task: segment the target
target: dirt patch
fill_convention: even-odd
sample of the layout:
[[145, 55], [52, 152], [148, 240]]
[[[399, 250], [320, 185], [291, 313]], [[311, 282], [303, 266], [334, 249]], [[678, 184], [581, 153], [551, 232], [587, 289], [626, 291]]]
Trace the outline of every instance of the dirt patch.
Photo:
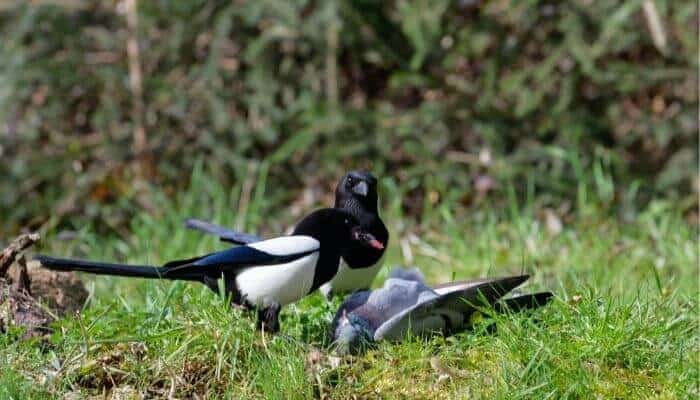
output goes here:
[[21, 253], [39, 241], [39, 234], [26, 234], [20, 236], [11, 242], [0, 254], [0, 332], [5, 333], [16, 327], [24, 328], [22, 338], [41, 337], [50, 332], [49, 325], [55, 317], [74, 312], [82, 307], [87, 298], [88, 294], [81, 282], [72, 273], [62, 273], [44, 270], [38, 262], [27, 262]]
[[[54, 312], [60, 316], [74, 313], [82, 308], [88, 296], [88, 292], [80, 279], [73, 272], [58, 272], [49, 270], [42, 268], [39, 262], [33, 261], [28, 261], [27, 266], [29, 281], [29, 290], [32, 296], [37, 300], [48, 306]], [[18, 269], [12, 269], [10, 274], [13, 281], [17, 281], [19, 272]]]
[[25, 291], [19, 290], [4, 279], [0, 279], [0, 332], [5, 333], [12, 327], [17, 326], [25, 328], [22, 338], [40, 337], [50, 332], [48, 326], [53, 319], [47, 311], [32, 297]]

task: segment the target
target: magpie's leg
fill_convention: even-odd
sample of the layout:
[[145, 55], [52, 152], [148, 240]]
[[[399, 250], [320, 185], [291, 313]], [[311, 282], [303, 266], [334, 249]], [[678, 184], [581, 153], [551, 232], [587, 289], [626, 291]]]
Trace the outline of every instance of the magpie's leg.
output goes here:
[[332, 289], [329, 289], [329, 290], [323, 293], [326, 300], [331, 301], [333, 298], [335, 294]]
[[[232, 307], [244, 310], [250, 310], [251, 308], [242, 297], [236, 287], [235, 282], [231, 276], [223, 275], [223, 287], [225, 299], [228, 300], [228, 305], [232, 306]], [[219, 279], [208, 276], [204, 276], [201, 282], [217, 295], [221, 294], [219, 286]]]
[[282, 306], [278, 303], [274, 303], [269, 306], [265, 308], [258, 309], [257, 322], [257, 328], [271, 333], [276, 333], [280, 330], [279, 323], [279, 314]]
[[202, 280], [202, 281], [208, 288], [214, 292], [214, 293], [219, 294], [218, 281], [216, 278], [213, 278], [208, 276], [204, 276]]
[[322, 285], [319, 290], [322, 294], [326, 300], [330, 301], [334, 295], [332, 287], [328, 283], [323, 285]]

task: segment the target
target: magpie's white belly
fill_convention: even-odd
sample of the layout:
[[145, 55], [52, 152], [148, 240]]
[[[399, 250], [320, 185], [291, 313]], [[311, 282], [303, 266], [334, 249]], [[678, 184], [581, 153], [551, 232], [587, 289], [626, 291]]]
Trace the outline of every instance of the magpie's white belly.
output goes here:
[[338, 271], [332, 280], [322, 286], [321, 290], [326, 296], [331, 290], [334, 292], [347, 292], [370, 287], [373, 281], [383, 264], [383, 256], [377, 263], [372, 266], [367, 268], [353, 269], [349, 268], [345, 262], [346, 261], [341, 261]]
[[237, 274], [236, 283], [242, 297], [251, 305], [263, 308], [268, 306], [274, 302], [284, 305], [294, 302], [307, 295], [313, 284], [318, 252], [315, 252], [297, 260], [284, 264], [246, 268]]

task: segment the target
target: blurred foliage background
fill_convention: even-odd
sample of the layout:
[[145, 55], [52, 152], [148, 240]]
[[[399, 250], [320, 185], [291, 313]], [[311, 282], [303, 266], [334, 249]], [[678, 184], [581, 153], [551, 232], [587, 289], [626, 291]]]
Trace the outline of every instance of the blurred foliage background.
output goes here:
[[273, 210], [291, 201], [327, 201], [334, 182], [346, 169], [365, 167], [388, 177], [383, 184], [395, 187], [406, 213], [420, 220], [422, 209], [446, 202], [466, 212], [479, 206], [498, 207], [510, 196], [529, 199], [539, 208], [574, 209], [582, 186], [590, 187], [604, 209], [630, 219], [638, 207], [657, 197], [670, 198], [691, 219], [697, 219], [698, 162], [698, 11], [694, 0], [621, 0], [522, 1], [508, 0], [322, 1], [264, 1], [68, 0], [3, 2], [0, 6], [0, 236], [38, 227], [75, 226], [91, 221], [104, 221], [97, 229], [119, 229], [137, 209], [159, 210], [157, 191], [170, 195], [188, 187], [192, 169], [199, 162], [214, 184], [230, 187], [261, 178], [266, 179], [265, 209]]

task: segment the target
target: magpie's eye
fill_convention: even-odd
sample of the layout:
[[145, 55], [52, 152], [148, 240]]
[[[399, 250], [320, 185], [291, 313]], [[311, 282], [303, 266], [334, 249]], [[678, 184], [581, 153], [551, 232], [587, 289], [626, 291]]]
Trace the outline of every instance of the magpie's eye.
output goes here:
[[354, 178], [350, 176], [347, 179], [347, 181], [348, 185], [352, 185], [354, 182]]

